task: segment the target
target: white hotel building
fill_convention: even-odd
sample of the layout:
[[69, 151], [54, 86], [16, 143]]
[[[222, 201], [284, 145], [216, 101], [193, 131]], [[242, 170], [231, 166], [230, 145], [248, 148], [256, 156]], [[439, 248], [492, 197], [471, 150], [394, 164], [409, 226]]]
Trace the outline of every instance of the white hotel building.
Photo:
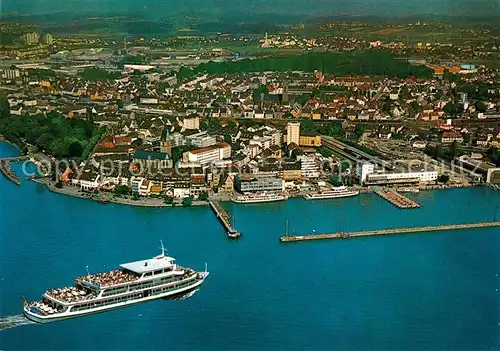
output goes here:
[[395, 184], [418, 183], [426, 183], [435, 182], [438, 178], [438, 171], [431, 170], [429, 171], [422, 170], [403, 172], [385, 172], [375, 171], [373, 164], [365, 163], [357, 167], [357, 175], [362, 185], [378, 185]]
[[231, 157], [231, 146], [227, 143], [223, 142], [215, 145], [194, 150], [185, 152], [183, 155], [183, 163], [198, 163], [202, 166], [208, 165]]
[[320, 169], [314, 157], [306, 156], [298, 156], [297, 159], [300, 160], [301, 164], [301, 175], [303, 178], [314, 179], [319, 178], [320, 174]]

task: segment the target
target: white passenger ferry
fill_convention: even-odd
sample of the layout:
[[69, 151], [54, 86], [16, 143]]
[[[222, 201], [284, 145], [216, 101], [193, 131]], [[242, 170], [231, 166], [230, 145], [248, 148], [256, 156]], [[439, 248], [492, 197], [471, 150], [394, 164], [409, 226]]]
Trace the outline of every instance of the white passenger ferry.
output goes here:
[[196, 290], [204, 281], [209, 274], [205, 263], [205, 272], [197, 272], [191, 269], [182, 267], [176, 264], [174, 258], [166, 256], [163, 246], [161, 254], [153, 258], [119, 265], [121, 269], [95, 274], [90, 274], [77, 278], [75, 286], [48, 290], [40, 301], [32, 302], [24, 301], [24, 313], [27, 318], [38, 323], [44, 323], [78, 317], [102, 312], [160, 298], [173, 298], [182, 296]]
[[354, 190], [350, 190], [346, 187], [345, 186], [341, 186], [339, 187], [334, 187], [328, 190], [321, 190], [315, 193], [308, 194], [303, 197], [308, 200], [328, 199], [355, 196], [359, 194], [359, 191]]
[[268, 202], [283, 201], [288, 199], [289, 198], [285, 195], [278, 193], [257, 193], [255, 194], [250, 194], [235, 196], [232, 199], [233, 202], [238, 203], [259, 203]]

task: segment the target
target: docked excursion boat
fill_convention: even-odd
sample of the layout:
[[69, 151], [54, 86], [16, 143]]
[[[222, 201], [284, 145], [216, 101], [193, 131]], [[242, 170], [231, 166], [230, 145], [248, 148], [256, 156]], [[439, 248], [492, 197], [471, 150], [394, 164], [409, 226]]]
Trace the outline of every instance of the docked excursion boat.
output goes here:
[[263, 192], [265, 193], [248, 194], [244, 195], [234, 196], [231, 200], [236, 203], [261, 203], [268, 202], [283, 201], [288, 199], [288, 196], [278, 193], [269, 193]]
[[204, 272], [197, 272], [189, 268], [185, 268], [176, 264], [174, 258], [165, 255], [165, 250], [162, 245], [162, 251], [160, 255], [150, 259], [121, 264], [119, 269], [101, 273], [91, 274], [77, 278], [74, 286], [63, 288], [47, 290], [40, 301], [29, 302], [24, 298], [24, 313], [27, 318], [38, 323], [45, 323], [78, 317], [102, 312], [160, 298], [167, 299], [181, 296], [196, 291], [209, 274], [206, 263]]
[[314, 200], [327, 199], [347, 197], [355, 196], [359, 194], [359, 191], [355, 190], [351, 190], [344, 186], [334, 187], [328, 190], [319, 191], [315, 193], [308, 194], [303, 197], [307, 200]]

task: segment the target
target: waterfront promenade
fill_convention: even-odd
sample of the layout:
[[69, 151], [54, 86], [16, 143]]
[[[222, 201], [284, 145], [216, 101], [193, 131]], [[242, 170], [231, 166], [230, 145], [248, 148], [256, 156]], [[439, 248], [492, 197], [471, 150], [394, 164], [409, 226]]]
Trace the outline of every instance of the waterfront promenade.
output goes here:
[[[102, 191], [97, 194], [81, 191], [79, 187], [65, 185], [61, 188], [57, 188], [53, 182], [45, 178], [37, 179], [33, 177], [32, 181], [45, 186], [52, 192], [73, 197], [90, 200], [103, 203], [112, 203], [124, 205], [128, 205], [138, 207], [164, 208], [173, 207], [183, 207], [181, 200], [174, 204], [166, 204], [162, 198], [146, 197], [135, 199], [128, 197], [117, 197], [114, 193], [102, 192]], [[204, 201], [193, 201], [191, 206], [206, 206], [208, 202]]]
[[408, 228], [394, 228], [378, 230], [371, 230], [354, 232], [317, 234], [303, 235], [296, 235], [290, 236], [286, 235], [280, 237], [280, 242], [293, 242], [315, 240], [338, 239], [382, 235], [402, 234], [419, 233], [435, 232], [439, 231], [460, 230], [480, 228], [485, 228], [500, 227], [500, 221], [495, 221], [493, 222], [482, 222], [466, 224], [443, 225], [437, 226], [410, 227]]

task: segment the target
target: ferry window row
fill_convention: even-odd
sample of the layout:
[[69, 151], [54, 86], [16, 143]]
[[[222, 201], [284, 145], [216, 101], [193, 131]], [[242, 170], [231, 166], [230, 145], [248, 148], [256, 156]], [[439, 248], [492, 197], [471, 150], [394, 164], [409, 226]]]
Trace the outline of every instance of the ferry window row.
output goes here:
[[103, 296], [107, 296], [121, 293], [126, 292], [128, 289], [128, 287], [126, 286], [123, 287], [115, 288], [107, 290], [103, 293]]
[[170, 276], [171, 277], [165, 277], [160, 279], [156, 279], [152, 281], [130, 285], [130, 289], [131, 291], [141, 289], [158, 285], [161, 285], [167, 283], [167, 282], [172, 280], [174, 277]]
[[144, 277], [149, 277], [153, 275], [154, 273], [154, 275], [158, 275], [164, 273], [170, 272], [172, 270], [169, 268], [167, 269], [162, 269], [151, 272], [146, 273], [145, 272]]
[[193, 282], [189, 281], [184, 282], [179, 284], [176, 284], [172, 286], [162, 288], [153, 290], [152, 295], [155, 295], [172, 290], [173, 290], [187, 286], [191, 284]]
[[102, 301], [75, 306], [73, 307], [71, 311], [73, 312], [83, 310], [87, 310], [87, 309], [100, 307], [112, 304], [123, 302], [130, 300], [134, 300], [142, 297], [142, 293], [136, 293], [138, 294], [129, 295], [122, 297], [109, 299]]

